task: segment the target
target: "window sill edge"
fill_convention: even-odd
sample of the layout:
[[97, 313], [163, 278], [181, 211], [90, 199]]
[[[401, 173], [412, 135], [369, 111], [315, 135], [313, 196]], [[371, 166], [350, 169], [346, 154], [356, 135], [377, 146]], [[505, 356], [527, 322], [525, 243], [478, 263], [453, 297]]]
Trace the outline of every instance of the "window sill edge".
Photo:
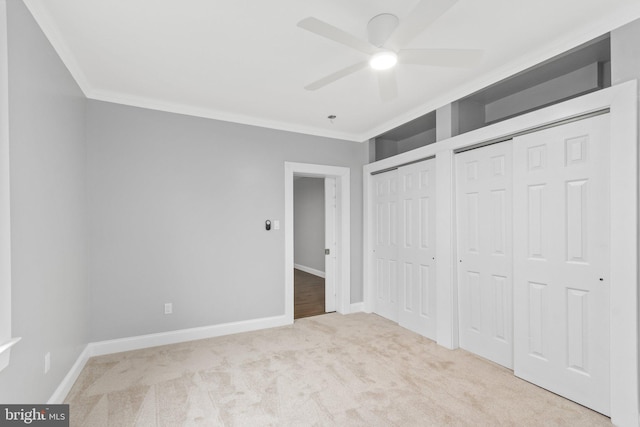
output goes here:
[[12, 338], [5, 342], [0, 345], [0, 372], [9, 365], [10, 355], [10, 350], [15, 344], [22, 339], [18, 337], [16, 338]]

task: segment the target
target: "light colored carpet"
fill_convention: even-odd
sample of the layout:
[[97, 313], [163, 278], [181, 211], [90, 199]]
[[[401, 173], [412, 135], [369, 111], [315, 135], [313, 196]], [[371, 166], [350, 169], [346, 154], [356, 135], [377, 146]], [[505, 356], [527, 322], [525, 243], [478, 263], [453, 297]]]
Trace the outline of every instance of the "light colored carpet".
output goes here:
[[517, 378], [510, 371], [462, 350], [450, 351], [381, 317], [370, 314], [359, 313], [350, 315], [330, 314], [298, 320], [291, 326], [91, 358], [67, 398], [71, 413], [71, 426], [313, 426], [336, 426], [545, 425], [582, 426], [611, 425], [608, 418]]

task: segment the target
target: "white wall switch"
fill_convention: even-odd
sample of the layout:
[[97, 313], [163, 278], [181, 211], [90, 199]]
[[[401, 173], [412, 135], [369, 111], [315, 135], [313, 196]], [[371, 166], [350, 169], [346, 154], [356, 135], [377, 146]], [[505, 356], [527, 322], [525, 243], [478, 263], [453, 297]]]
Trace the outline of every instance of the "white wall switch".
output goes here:
[[275, 230], [279, 230], [280, 228], [280, 222], [279, 220], [275, 220], [273, 221], [274, 229]]
[[172, 303], [165, 303], [164, 306], [164, 314], [172, 314]]

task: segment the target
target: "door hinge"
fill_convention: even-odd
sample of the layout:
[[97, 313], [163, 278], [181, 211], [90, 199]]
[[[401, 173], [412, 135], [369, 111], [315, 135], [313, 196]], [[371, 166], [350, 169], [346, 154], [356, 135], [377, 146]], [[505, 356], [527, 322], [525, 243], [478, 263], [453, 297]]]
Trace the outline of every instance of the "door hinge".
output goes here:
[[329, 255], [330, 253], [330, 249], [325, 249], [325, 255]]

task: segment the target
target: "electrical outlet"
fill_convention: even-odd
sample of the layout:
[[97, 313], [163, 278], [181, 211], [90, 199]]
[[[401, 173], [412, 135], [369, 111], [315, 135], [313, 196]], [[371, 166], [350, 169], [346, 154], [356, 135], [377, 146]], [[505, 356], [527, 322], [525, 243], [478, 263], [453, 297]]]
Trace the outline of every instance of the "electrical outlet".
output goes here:
[[164, 313], [165, 315], [170, 314], [172, 314], [172, 303], [165, 303], [164, 306]]
[[46, 374], [49, 372], [50, 368], [50, 352], [47, 352], [44, 357], [44, 374]]

